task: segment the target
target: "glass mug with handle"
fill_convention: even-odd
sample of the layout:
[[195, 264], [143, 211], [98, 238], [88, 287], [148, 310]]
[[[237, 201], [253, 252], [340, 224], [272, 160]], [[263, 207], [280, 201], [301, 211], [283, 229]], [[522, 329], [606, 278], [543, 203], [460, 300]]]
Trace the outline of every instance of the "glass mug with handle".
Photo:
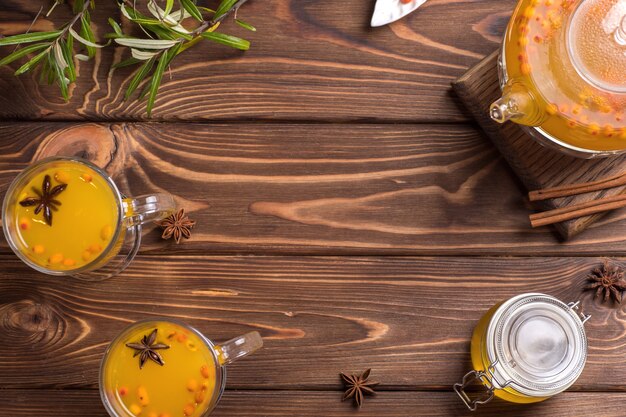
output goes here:
[[141, 239], [142, 224], [165, 217], [173, 212], [176, 207], [172, 196], [167, 194], [156, 194], [130, 198], [123, 196], [111, 178], [100, 168], [85, 160], [74, 157], [54, 157], [41, 160], [29, 166], [13, 180], [5, 196], [2, 211], [3, 230], [10, 247], [26, 264], [38, 271], [52, 275], [69, 275], [92, 280], [104, 279], [116, 275], [127, 267], [138, 251]]
[[207, 417], [217, 404], [224, 391], [226, 380], [226, 365], [253, 352], [262, 347], [263, 341], [259, 333], [255, 331], [216, 345], [197, 330], [181, 322], [165, 318], [157, 318], [137, 322], [127, 327], [114, 339], [105, 352], [100, 368], [99, 387], [102, 401], [109, 415], [113, 417], [172, 417], [176, 416], [195, 417]]

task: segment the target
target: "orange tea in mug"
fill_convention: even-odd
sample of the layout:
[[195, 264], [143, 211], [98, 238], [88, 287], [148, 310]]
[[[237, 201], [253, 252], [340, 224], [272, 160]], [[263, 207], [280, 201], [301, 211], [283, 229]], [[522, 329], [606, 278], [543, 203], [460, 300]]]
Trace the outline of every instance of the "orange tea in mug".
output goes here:
[[194, 329], [182, 323], [167, 319], [158, 319], [135, 323], [122, 332], [110, 345], [103, 359], [100, 372], [100, 391], [103, 403], [109, 414], [114, 417], [198, 417], [208, 415], [217, 403], [223, 392], [225, 384], [225, 365], [262, 347], [262, 340], [258, 332], [252, 332], [217, 346]]
[[70, 157], [57, 157], [42, 160], [25, 169], [11, 184], [4, 200], [3, 209], [3, 229], [8, 242], [15, 253], [28, 265], [41, 272], [54, 275], [72, 275], [88, 278], [106, 277], [114, 275], [125, 268], [137, 252], [140, 240], [141, 224], [168, 215], [175, 207], [173, 199], [167, 194], [156, 194], [132, 199], [123, 197], [113, 181], [104, 171], [87, 161]]

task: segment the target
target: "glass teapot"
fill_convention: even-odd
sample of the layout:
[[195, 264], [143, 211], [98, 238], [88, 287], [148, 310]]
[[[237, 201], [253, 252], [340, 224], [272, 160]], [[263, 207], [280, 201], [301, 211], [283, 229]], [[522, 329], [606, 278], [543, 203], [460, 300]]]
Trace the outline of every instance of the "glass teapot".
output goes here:
[[521, 0], [511, 18], [504, 39], [499, 61], [499, 76], [503, 96], [490, 106], [490, 118], [501, 123], [510, 120], [519, 124], [541, 143], [578, 157], [589, 158], [626, 152], [626, 0]]

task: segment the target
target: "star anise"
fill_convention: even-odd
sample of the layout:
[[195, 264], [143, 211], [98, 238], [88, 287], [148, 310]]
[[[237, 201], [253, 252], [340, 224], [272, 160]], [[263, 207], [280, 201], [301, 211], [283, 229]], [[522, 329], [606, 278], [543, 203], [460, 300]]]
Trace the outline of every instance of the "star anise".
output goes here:
[[587, 277], [590, 283], [585, 288], [585, 290], [595, 290], [594, 298], [598, 297], [604, 292], [602, 303], [606, 302], [612, 296], [617, 303], [621, 304], [622, 298], [622, 291], [626, 290], [626, 282], [623, 280], [624, 272], [621, 268], [611, 265], [607, 262], [605, 262], [602, 267], [599, 267], [593, 270]]
[[148, 336], [144, 335], [140, 342], [141, 343], [127, 343], [126, 346], [135, 350], [136, 351], [133, 357], [140, 355], [140, 369], [144, 366], [145, 362], [149, 359], [162, 366], [165, 364], [161, 356], [156, 350], [161, 349], [168, 349], [171, 347], [165, 344], [156, 343], [157, 329], [154, 329]]
[[357, 407], [361, 407], [365, 394], [372, 395], [376, 394], [373, 387], [377, 386], [379, 382], [372, 382], [368, 381], [371, 369], [368, 369], [360, 375], [346, 375], [343, 373], [339, 373], [345, 386], [346, 390], [342, 398], [342, 402], [353, 397], [354, 403]]
[[38, 197], [27, 197], [18, 203], [24, 207], [36, 206], [34, 212], [37, 216], [43, 209], [43, 216], [46, 223], [50, 226], [52, 226], [52, 212], [58, 210], [58, 206], [60, 206], [61, 202], [55, 199], [56, 196], [66, 189], [67, 184], [59, 184], [51, 189], [51, 179], [49, 175], [45, 175], [43, 181], [41, 191], [32, 186], [32, 190]]
[[180, 209], [179, 211], [156, 223], [164, 229], [162, 236], [163, 239], [168, 239], [173, 236], [177, 244], [180, 243], [182, 237], [189, 239], [191, 235], [191, 230], [197, 222], [189, 219], [185, 214], [185, 209]]

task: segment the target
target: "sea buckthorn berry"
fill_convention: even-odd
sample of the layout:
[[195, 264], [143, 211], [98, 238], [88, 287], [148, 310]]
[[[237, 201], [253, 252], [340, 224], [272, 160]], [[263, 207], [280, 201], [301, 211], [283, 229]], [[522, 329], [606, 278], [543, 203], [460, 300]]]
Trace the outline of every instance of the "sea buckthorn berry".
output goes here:
[[118, 391], [120, 396], [125, 396], [128, 392], [128, 388], [126, 387], [120, 387]]
[[598, 124], [594, 123], [590, 123], [587, 129], [590, 134], [592, 135], [596, 135], [600, 132], [600, 128]]
[[187, 404], [183, 409], [184, 416], [188, 417], [192, 415], [194, 411], [194, 405], [190, 404]]
[[149, 397], [147, 391], [147, 389], [143, 386], [139, 386], [137, 389], [137, 397], [141, 405], [145, 407], [145, 406], [149, 405]]
[[518, 56], [518, 60], [521, 62], [525, 62], [527, 61], [527, 57], [526, 54], [522, 53], [519, 53]]
[[551, 103], [546, 106], [546, 112], [550, 115], [555, 115], [558, 113], [558, 109], [556, 105], [552, 103]]
[[66, 266], [70, 267], [75, 265], [76, 263], [77, 262], [73, 259], [69, 258], [65, 258], [63, 261], [63, 265]]
[[522, 16], [523, 16], [528, 19], [529, 18], [535, 15], [535, 8], [531, 6], [527, 6], [523, 12]]
[[183, 333], [176, 335], [176, 340], [181, 343], [186, 341], [187, 339], [187, 335]]
[[209, 382], [208, 380], [204, 380], [201, 384], [201, 391], [207, 391], [209, 387]]
[[35, 245], [34, 244], [33, 251], [36, 254], [42, 254], [45, 252], [45, 248], [43, 245], [39, 244]]
[[186, 387], [189, 392], [193, 392], [197, 390], [198, 386], [198, 381], [195, 379], [191, 379], [187, 382], [187, 386]]
[[536, 43], [541, 43], [543, 42], [543, 38], [539, 35], [535, 35], [533, 38], [533, 41]]
[[603, 134], [608, 137], [612, 137], [614, 135], [615, 131], [614, 127], [611, 125], [607, 124], [603, 126], [602, 132]]
[[21, 230], [27, 230], [31, 227], [31, 223], [29, 219], [25, 217], [23, 217], [19, 219], [19, 226]]
[[91, 244], [88, 248], [87, 250], [93, 254], [96, 254], [102, 251], [102, 246], [98, 244]]
[[545, 3], [546, 6], [549, 7], [553, 5], [554, 4], [554, 0], [546, 0]]
[[569, 106], [566, 104], [561, 104], [560, 106], [559, 104], [559, 109], [561, 113], [565, 113], [569, 110]]
[[527, 63], [522, 63], [520, 66], [520, 70], [523, 76], [524, 75], [529, 75], [531, 71], [531, 68], [529, 64]]
[[399, 1], [403, 4], [407, 4], [412, 2], [414, 0], [401, 0]]
[[151, 412], [146, 416], [149, 417], [158, 417], [158, 414], [155, 412]]
[[200, 391], [196, 393], [194, 398], [196, 403], [198, 404], [202, 404], [204, 401], [206, 397], [204, 393], [205, 392]]
[[528, 45], [528, 38], [525, 36], [521, 37], [520, 38], [518, 41], [519, 46], [523, 47], [527, 45]]
[[202, 365], [200, 368], [200, 372], [203, 377], [205, 378], [209, 378], [210, 375], [208, 366], [206, 365]]
[[133, 415], [138, 416], [139, 416], [142, 410], [140, 406], [136, 404], [131, 404], [129, 408], [130, 411]]
[[575, 115], [579, 115], [582, 110], [581, 106], [577, 106], [579, 105], [572, 107], [572, 113]]
[[87, 173], [83, 173], [81, 176], [82, 179], [86, 182], [92, 182], [93, 178], [91, 174]]
[[64, 257], [65, 256], [61, 253], [53, 253], [49, 258], [49, 263], [54, 265], [55, 264], [59, 264], [63, 261]]
[[82, 254], [82, 259], [85, 261], [89, 261], [92, 257], [93, 256], [91, 252], [87, 250], [85, 250]]
[[611, 113], [612, 109], [613, 108], [609, 105], [605, 104], [600, 106], [600, 111], [603, 113]]
[[168, 413], [162, 413], [158, 416], [161, 417], [170, 417], [172, 416]]
[[71, 178], [69, 174], [67, 172], [63, 171], [56, 171], [54, 174], [54, 179], [58, 182], [63, 183], [67, 183], [69, 182]]
[[570, 119], [569, 121], [568, 119], [567, 125], [568, 123], [568, 127], [572, 128], [576, 127], [577, 124], [576, 121]]
[[108, 241], [110, 238], [112, 234], [112, 227], [109, 225], [104, 225], [106, 226], [102, 227], [100, 234], [101, 239], [104, 241]]

